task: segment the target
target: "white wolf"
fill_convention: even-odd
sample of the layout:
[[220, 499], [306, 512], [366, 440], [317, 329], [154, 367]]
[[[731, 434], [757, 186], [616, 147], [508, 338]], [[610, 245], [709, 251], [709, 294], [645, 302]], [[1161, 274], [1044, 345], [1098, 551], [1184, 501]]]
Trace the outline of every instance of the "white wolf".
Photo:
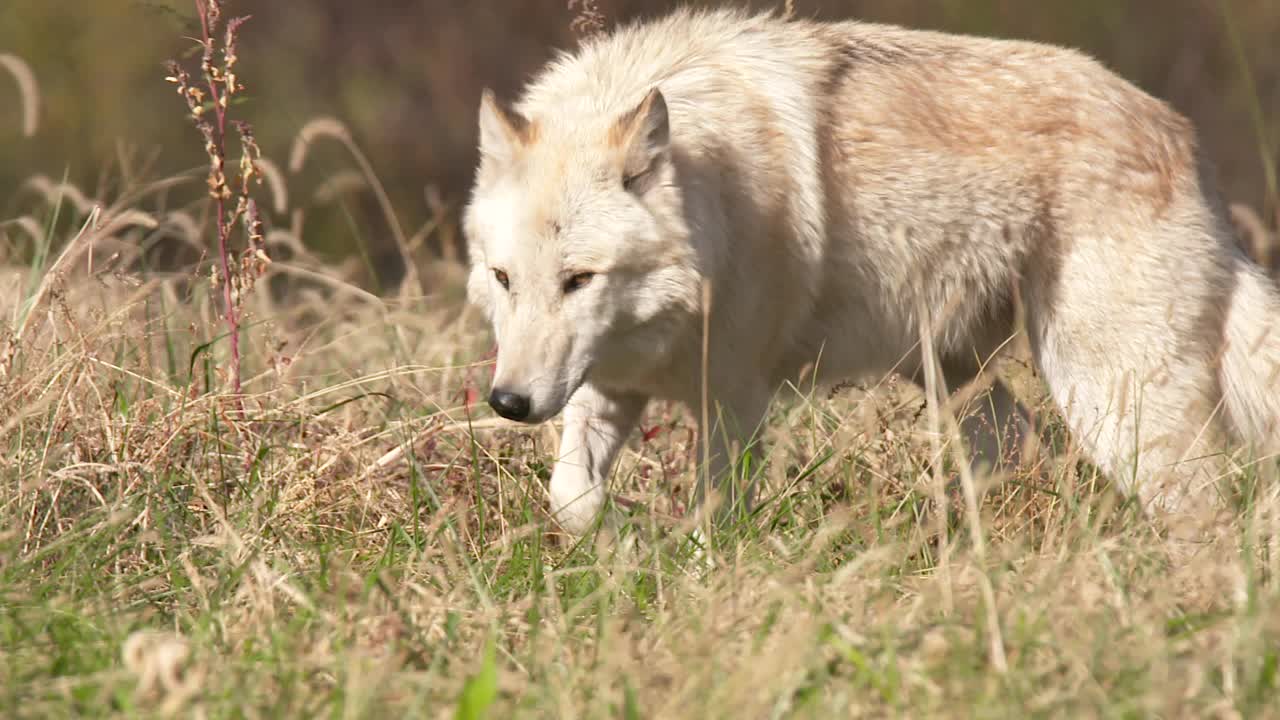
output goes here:
[[[1082, 448], [1121, 488], [1165, 511], [1214, 502], [1210, 483], [1227, 449], [1248, 443], [1257, 453], [1280, 451], [1278, 288], [1238, 248], [1190, 123], [1168, 107], [1075, 51], [1031, 43], [965, 37], [857, 22], [822, 23], [729, 11], [679, 11], [653, 22], [628, 25], [552, 62], [510, 107], [485, 90], [479, 111], [481, 162], [463, 222], [472, 264], [467, 294], [491, 319], [500, 350], [489, 404], [505, 418], [536, 424], [564, 411], [559, 457], [550, 481], [550, 510], [572, 534], [587, 530], [603, 506], [610, 467], [651, 397], [683, 401], [697, 412], [709, 398], [711, 473], [718, 483], [762, 420], [775, 388], [815, 366], [819, 383], [898, 370], [920, 379], [922, 329], [935, 349], [947, 387], [967, 383], [1013, 332], [1015, 303], [1021, 302], [1036, 366]], [[999, 382], [965, 426], [976, 458], [991, 463], [995, 438], [1022, 426], [1023, 410]], [[726, 497], [749, 504], [751, 488], [720, 487]], [[704, 311], [709, 317], [704, 385]]]

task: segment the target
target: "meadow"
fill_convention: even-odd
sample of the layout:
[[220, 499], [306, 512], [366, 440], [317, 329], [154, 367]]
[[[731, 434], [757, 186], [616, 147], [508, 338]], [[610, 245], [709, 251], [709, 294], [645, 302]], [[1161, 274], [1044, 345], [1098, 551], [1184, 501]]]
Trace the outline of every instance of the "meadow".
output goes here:
[[[485, 404], [494, 348], [483, 319], [464, 302], [463, 267], [456, 257], [420, 258], [449, 215], [404, 227], [354, 133], [333, 117], [307, 121], [274, 161], [237, 125], [237, 98], [253, 91], [254, 77], [237, 78], [223, 19], [211, 18], [208, 61], [197, 51], [168, 72], [180, 94], [164, 107], [211, 163], [156, 177], [143, 154], [119, 152], [100, 187], [78, 187], [50, 168], [34, 168], [8, 193], [12, 217], [0, 218], [0, 714], [6, 717], [492, 717], [750, 718], [835, 717], [1280, 717], [1280, 466], [1264, 461], [1224, 479], [1231, 505], [1218, 538], [1188, 562], [1171, 562], [1156, 524], [1087, 464], [1047, 402], [1019, 339], [999, 369], [1033, 408], [1044, 439], [1032, 463], [1016, 475], [971, 478], [956, 461], [955, 404], [940, 406], [895, 375], [866, 386], [782, 389], [766, 430], [772, 447], [756, 511], [712, 538], [713, 569], [696, 560], [688, 535], [696, 417], [686, 408], [655, 403], [614, 474], [637, 550], [625, 554], [597, 534], [576, 543], [554, 528], [543, 498], [557, 442], [555, 423], [529, 429], [498, 420]], [[365, 257], [336, 260], [308, 249], [311, 201], [324, 193], [366, 193], [381, 214], [376, 228], [347, 215], [354, 237], [383, 234], [409, 268], [397, 288], [369, 289]], [[0, 51], [0, 96], [26, 109], [0, 134], [36, 133], [41, 90], [28, 63]], [[1275, 205], [1234, 210], [1250, 249], [1262, 257], [1275, 245]], [[290, 184], [322, 148], [343, 165], [308, 198]]]

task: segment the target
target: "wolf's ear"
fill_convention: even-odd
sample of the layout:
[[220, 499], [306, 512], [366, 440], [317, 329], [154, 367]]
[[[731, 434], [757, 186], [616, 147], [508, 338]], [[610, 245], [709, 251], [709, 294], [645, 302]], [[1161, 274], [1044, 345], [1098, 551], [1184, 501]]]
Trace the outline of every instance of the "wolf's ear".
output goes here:
[[531, 123], [524, 117], [507, 106], [497, 98], [490, 88], [483, 89], [479, 112], [479, 147], [482, 155], [503, 162], [511, 160], [519, 149], [527, 145], [531, 138]]
[[622, 175], [624, 185], [630, 188], [641, 182], [666, 158], [669, 148], [669, 122], [666, 102], [659, 89], [655, 86], [637, 106], [620, 117], [615, 126], [613, 136], [615, 142], [623, 151], [623, 162]]

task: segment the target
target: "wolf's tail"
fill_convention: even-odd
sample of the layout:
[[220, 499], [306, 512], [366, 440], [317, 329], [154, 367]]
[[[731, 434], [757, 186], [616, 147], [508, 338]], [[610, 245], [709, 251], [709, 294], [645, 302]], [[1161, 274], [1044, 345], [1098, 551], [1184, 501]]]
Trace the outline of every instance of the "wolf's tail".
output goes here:
[[1280, 452], [1280, 289], [1259, 266], [1242, 257], [1237, 262], [1236, 283], [1226, 318], [1226, 346], [1220, 374], [1226, 412], [1240, 439], [1251, 446], [1258, 456], [1272, 456]]

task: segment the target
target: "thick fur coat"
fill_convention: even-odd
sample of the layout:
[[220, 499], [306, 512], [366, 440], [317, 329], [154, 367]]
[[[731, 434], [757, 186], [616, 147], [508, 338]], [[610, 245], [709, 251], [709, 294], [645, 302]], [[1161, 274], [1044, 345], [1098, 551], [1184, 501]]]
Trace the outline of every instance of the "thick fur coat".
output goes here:
[[[1227, 449], [1248, 445], [1256, 454], [1280, 452], [1280, 297], [1273, 282], [1240, 252], [1191, 124], [1169, 107], [1078, 52], [1039, 44], [948, 35], [858, 22], [823, 23], [721, 10], [687, 11], [624, 27], [548, 64], [511, 107], [486, 92], [480, 108], [481, 162], [464, 222], [472, 266], [468, 295], [491, 319], [500, 346], [491, 404], [505, 417], [535, 423], [565, 412], [560, 451], [550, 484], [552, 512], [570, 532], [584, 532], [599, 514], [613, 461], [651, 397], [681, 400], [697, 411], [709, 400], [710, 477], [719, 479], [756, 430], [778, 385], [812, 371], [821, 382], [898, 372], [922, 378], [922, 331], [935, 349], [944, 381], [952, 390], [969, 381], [1014, 332], [1015, 305], [1022, 305], [1034, 361], [1078, 442], [1119, 485], [1164, 511], [1208, 503]], [[995, 462], [996, 439], [1023, 426], [1023, 411], [999, 382], [964, 425], [977, 460]], [[724, 495], [749, 504], [751, 490], [730, 483]], [[709, 332], [703, 372], [704, 312]]]

